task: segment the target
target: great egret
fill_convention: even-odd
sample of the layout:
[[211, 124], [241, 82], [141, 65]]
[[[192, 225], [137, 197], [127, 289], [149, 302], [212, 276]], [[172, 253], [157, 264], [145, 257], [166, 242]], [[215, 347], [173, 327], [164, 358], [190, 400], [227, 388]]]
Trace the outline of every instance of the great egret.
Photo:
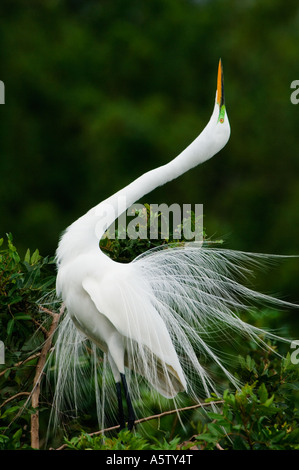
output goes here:
[[[181, 153], [169, 163], [146, 173], [124, 188], [93, 208], [67, 228], [60, 240], [57, 252], [57, 293], [62, 299], [68, 312], [60, 327], [55, 348], [57, 367], [55, 407], [59, 407], [66, 387], [68, 393], [78, 393], [84, 385], [81, 375], [69, 380], [68, 374], [81, 365], [70, 366], [87, 337], [90, 341], [94, 352], [101, 350], [110, 365], [116, 385], [119, 425], [125, 427], [125, 416], [122, 403], [122, 387], [126, 398], [128, 413], [128, 428], [133, 429], [135, 418], [131, 396], [139, 393], [130, 383], [134, 376], [143, 377], [150, 386], [165, 397], [174, 398], [180, 391], [185, 391], [198, 398], [193, 382], [194, 377], [199, 378], [204, 392], [208, 395], [215, 390], [214, 382], [201, 363], [200, 357], [207, 356], [218, 365], [234, 385], [238, 383], [219, 358], [214, 348], [208, 346], [206, 339], [223, 324], [260, 344], [266, 345], [260, 337], [261, 330], [242, 321], [236, 313], [244, 309], [254, 301], [273, 302], [278, 305], [283, 305], [282, 301], [272, 299], [249, 289], [237, 282], [236, 277], [245, 276], [249, 273], [248, 264], [254, 265], [267, 256], [221, 249], [211, 249], [189, 243], [181, 247], [159, 250], [151, 250], [127, 264], [115, 262], [99, 249], [99, 241], [106, 229], [120, 214], [118, 200], [125, 197], [126, 205], [125, 210], [144, 195], [212, 157], [224, 147], [230, 136], [230, 127], [224, 99], [223, 68], [220, 60], [218, 69], [216, 99], [211, 117], [201, 134]], [[103, 411], [103, 405], [98, 403], [99, 416]], [[113, 209], [107, 216], [107, 206]], [[95, 374], [98, 366], [95, 358]]]

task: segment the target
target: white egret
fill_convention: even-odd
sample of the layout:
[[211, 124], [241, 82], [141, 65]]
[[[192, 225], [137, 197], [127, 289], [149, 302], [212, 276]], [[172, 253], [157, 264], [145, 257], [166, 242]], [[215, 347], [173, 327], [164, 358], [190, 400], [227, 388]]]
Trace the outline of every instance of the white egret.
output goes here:
[[[125, 395], [128, 411], [128, 428], [133, 429], [135, 416], [130, 395], [138, 393], [130, 384], [133, 376], [143, 377], [151, 387], [165, 397], [174, 398], [180, 391], [185, 391], [198, 398], [193, 382], [194, 377], [199, 379], [206, 396], [215, 391], [214, 382], [201, 362], [201, 357], [207, 356], [216, 363], [234, 385], [239, 386], [213, 348], [208, 346], [206, 339], [219, 329], [219, 324], [228, 326], [233, 337], [235, 331], [260, 344], [266, 345], [260, 337], [261, 330], [242, 321], [237, 313], [255, 301], [272, 302], [276, 305], [283, 305], [283, 301], [275, 300], [244, 287], [235, 278], [249, 274], [248, 264], [256, 265], [267, 256], [249, 254], [229, 250], [206, 248], [190, 243], [182, 247], [150, 250], [127, 264], [115, 262], [100, 250], [99, 241], [106, 229], [120, 214], [118, 200], [125, 198], [127, 207], [122, 207], [122, 212], [144, 195], [212, 157], [224, 147], [230, 136], [230, 127], [224, 100], [224, 89], [222, 65], [220, 60], [218, 70], [216, 99], [210, 120], [199, 136], [181, 153], [169, 163], [146, 173], [121, 190], [90, 210], [66, 229], [60, 241], [57, 251], [57, 293], [62, 299], [66, 307], [67, 314], [60, 327], [55, 348], [57, 364], [57, 383], [55, 407], [59, 407], [65, 388], [69, 387], [66, 393], [77, 393], [83, 386], [84, 377], [76, 376], [70, 386], [68, 376], [73, 361], [86, 338], [90, 339], [93, 351], [101, 350], [111, 368], [116, 385], [119, 425], [124, 428], [126, 420], [122, 404], [122, 388]], [[99, 415], [103, 412], [100, 403], [98, 409]], [[107, 217], [107, 207], [113, 208]]]

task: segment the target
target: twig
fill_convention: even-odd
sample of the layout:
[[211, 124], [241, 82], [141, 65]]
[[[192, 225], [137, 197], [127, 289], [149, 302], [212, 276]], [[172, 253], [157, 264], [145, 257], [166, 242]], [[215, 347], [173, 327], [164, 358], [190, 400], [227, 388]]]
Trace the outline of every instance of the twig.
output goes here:
[[27, 396], [31, 395], [30, 394], [29, 392], [20, 392], [14, 395], [15, 396], [10, 397], [3, 402], [0, 406], [0, 408], [4, 406], [8, 403], [16, 398], [17, 398], [24, 395]]
[[47, 313], [53, 317], [58, 314], [54, 312], [49, 309], [44, 307], [40, 305], [39, 306], [40, 310], [41, 310], [46, 313]]
[[41, 330], [44, 336], [47, 337], [47, 329], [36, 320], [32, 317], [31, 316], [31, 321], [36, 325], [39, 330]]
[[[46, 311], [53, 317], [52, 323], [47, 333], [47, 337], [41, 351], [39, 359], [36, 367], [36, 371], [33, 384], [32, 401], [32, 407], [36, 409], [36, 412], [31, 415], [31, 447], [39, 450], [39, 414], [38, 407], [39, 403], [40, 389], [43, 371], [48, 353], [50, 349], [53, 335], [57, 327], [60, 317], [63, 313], [65, 307], [62, 305], [59, 313], [55, 313], [50, 311]], [[45, 311], [48, 309], [44, 309]]]
[[[38, 353], [33, 354], [27, 358], [23, 360], [16, 363], [0, 372], [0, 377], [6, 373], [9, 370], [13, 368], [21, 366], [34, 359], [40, 356], [41, 352], [36, 352]], [[52, 348], [48, 351], [50, 351], [54, 348]]]
[[[135, 421], [135, 424], [140, 424], [140, 423], [163, 417], [167, 415], [198, 408], [205, 407], [213, 405], [223, 404], [225, 400], [220, 400], [211, 402], [203, 403], [199, 403], [195, 405], [190, 406], [178, 409], [175, 409], [163, 412], [159, 414], [154, 415], [147, 417], [145, 417]], [[120, 425], [118, 425], [107, 428], [91, 433], [87, 434], [90, 436], [94, 436], [102, 434], [111, 431], [119, 429]], [[67, 447], [67, 444], [63, 444], [63, 445], [55, 449], [49, 449], [52, 450], [62, 450]]]

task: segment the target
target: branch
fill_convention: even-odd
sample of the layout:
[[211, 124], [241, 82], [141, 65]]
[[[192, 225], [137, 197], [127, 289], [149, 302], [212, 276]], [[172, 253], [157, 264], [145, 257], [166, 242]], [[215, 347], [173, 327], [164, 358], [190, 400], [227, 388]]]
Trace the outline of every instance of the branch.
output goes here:
[[[4, 375], [8, 370], [14, 367], [18, 367], [40, 356], [42, 352], [38, 352], [34, 354], [23, 360], [16, 363], [0, 372], [0, 377]], [[41, 329], [43, 333], [46, 338], [48, 337], [48, 332], [45, 328], [32, 318], [30, 319], [37, 325], [39, 329]], [[40, 310], [45, 311], [43, 312], [47, 313], [52, 316], [57, 315], [56, 313], [48, 309], [41, 306], [39, 306]], [[52, 347], [50, 350], [51, 351]]]
[[31, 447], [39, 450], [39, 413], [38, 409], [39, 403], [40, 389], [43, 371], [48, 353], [51, 347], [52, 339], [54, 333], [57, 327], [60, 317], [63, 314], [65, 307], [63, 303], [59, 313], [55, 313], [48, 311], [47, 313], [51, 314], [53, 319], [44, 344], [36, 367], [36, 371], [33, 384], [32, 401], [32, 407], [38, 410], [35, 413], [31, 415]]
[[56, 315], [57, 315], [57, 313], [52, 311], [51, 310], [40, 305], [39, 306], [40, 310], [41, 310], [46, 313], [47, 313], [53, 317]]
[[31, 394], [28, 392], [20, 392], [14, 395], [15, 396], [10, 397], [3, 402], [0, 406], [0, 408], [4, 406], [11, 401], [21, 396], [28, 396]]
[[[167, 415], [178, 413], [183, 411], [187, 411], [192, 409], [201, 408], [213, 405], [223, 404], [225, 400], [216, 400], [218, 401], [214, 401], [205, 403], [199, 403], [195, 405], [190, 406], [178, 409], [175, 409], [163, 412], [159, 414], [154, 415], [147, 417], [145, 417], [135, 421], [135, 424], [139, 424], [143, 422], [149, 421], [154, 419], [158, 419]], [[103, 434], [107, 432], [119, 429], [120, 425], [118, 425], [110, 427], [92, 433], [88, 433], [89, 436], [94, 436], [98, 435]], [[58, 448], [54, 449], [49, 449], [52, 450], [62, 450], [67, 447], [67, 444], [64, 444]]]
[[34, 319], [36, 318], [31, 317], [31, 321], [36, 325], [39, 330], [41, 330], [44, 336], [47, 337], [47, 332], [46, 328], [42, 325], [36, 320]]
[[[34, 359], [40, 356], [41, 354], [41, 352], [37, 352], [37, 353], [31, 355], [25, 359], [16, 363], [0, 372], [0, 377], [6, 373], [9, 370], [13, 368], [21, 366]], [[50, 349], [50, 350], [51, 351], [53, 348]]]

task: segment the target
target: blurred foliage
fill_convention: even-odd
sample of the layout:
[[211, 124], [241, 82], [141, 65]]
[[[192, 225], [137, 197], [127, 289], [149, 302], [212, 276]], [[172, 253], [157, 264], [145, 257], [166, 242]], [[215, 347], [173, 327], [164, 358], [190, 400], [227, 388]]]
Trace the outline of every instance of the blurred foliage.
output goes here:
[[[54, 253], [60, 233], [70, 223], [91, 207], [130, 182], [142, 173], [169, 161], [196, 137], [208, 120], [213, 105], [218, 58], [223, 57], [227, 107], [232, 129], [231, 141], [219, 156], [147, 196], [146, 202], [203, 203], [208, 232], [224, 239], [229, 247], [250, 251], [298, 254], [298, 173], [297, 138], [298, 108], [290, 102], [290, 83], [298, 77], [298, 43], [299, 9], [297, 0], [289, 0], [287, 6], [283, 0], [128, 0], [35, 0], [29, 5], [23, 0], [2, 0], [1, 5], [0, 34], [1, 38], [1, 80], [5, 82], [6, 104], [1, 106], [0, 147], [1, 160], [0, 185], [1, 233], [13, 232], [22, 254], [28, 246], [33, 250], [38, 246], [42, 253]], [[279, 276], [270, 274], [261, 281], [267, 290], [279, 292], [298, 301], [298, 263], [290, 260], [281, 269]]]

